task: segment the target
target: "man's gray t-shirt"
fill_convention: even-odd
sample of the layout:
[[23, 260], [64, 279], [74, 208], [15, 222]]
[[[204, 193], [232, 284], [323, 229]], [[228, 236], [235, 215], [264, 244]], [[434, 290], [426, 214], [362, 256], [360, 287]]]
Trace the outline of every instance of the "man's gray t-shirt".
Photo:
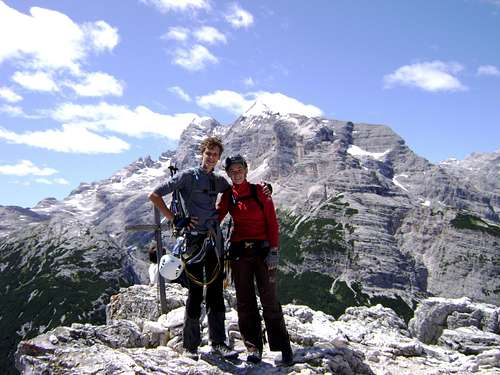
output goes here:
[[189, 216], [198, 218], [198, 225], [192, 230], [204, 232], [213, 227], [214, 223], [219, 219], [216, 210], [216, 203], [218, 194], [223, 192], [231, 187], [230, 183], [222, 176], [212, 172], [208, 173], [200, 167], [188, 169], [178, 173], [164, 183], [154, 189], [154, 193], [161, 196], [164, 196], [176, 190], [180, 192], [184, 205]]

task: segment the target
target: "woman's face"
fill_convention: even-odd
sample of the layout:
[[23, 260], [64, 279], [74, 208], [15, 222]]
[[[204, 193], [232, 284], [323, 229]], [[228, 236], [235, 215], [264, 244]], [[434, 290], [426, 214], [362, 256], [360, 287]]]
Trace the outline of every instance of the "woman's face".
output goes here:
[[247, 176], [247, 169], [243, 166], [240, 164], [232, 164], [228, 169], [228, 174], [233, 184], [240, 184], [244, 182]]

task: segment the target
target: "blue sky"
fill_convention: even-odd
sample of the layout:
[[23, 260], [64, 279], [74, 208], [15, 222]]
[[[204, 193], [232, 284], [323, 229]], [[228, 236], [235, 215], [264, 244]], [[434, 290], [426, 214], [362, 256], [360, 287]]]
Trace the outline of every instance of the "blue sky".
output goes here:
[[156, 159], [163, 150], [174, 147], [181, 132], [197, 116], [210, 116], [225, 124], [231, 123], [258, 98], [281, 112], [292, 111], [342, 120], [387, 125], [403, 137], [416, 153], [436, 163], [451, 157], [462, 159], [473, 152], [492, 152], [500, 149], [500, 0], [329, 0], [293, 1], [136, 0], [24, 1], [0, 0], [0, 204], [29, 207], [46, 197], [62, 198], [82, 182], [90, 182], [109, 177], [114, 172], [142, 156], [149, 155]]

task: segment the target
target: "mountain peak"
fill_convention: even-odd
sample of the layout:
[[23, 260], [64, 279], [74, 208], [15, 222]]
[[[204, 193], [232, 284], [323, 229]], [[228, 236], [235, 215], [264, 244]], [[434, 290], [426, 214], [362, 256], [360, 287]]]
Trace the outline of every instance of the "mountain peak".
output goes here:
[[211, 117], [205, 116], [201, 117], [198, 117], [194, 118], [191, 122], [191, 124], [196, 125], [203, 128], [208, 127], [213, 123], [217, 121]]
[[310, 117], [321, 117], [323, 114], [320, 109], [312, 105], [302, 103], [295, 99], [286, 96], [280, 93], [257, 93], [256, 96], [255, 101], [243, 115], [244, 116], [262, 116], [262, 114], [269, 115], [279, 114], [284, 115], [296, 115]]
[[277, 111], [273, 111], [270, 106], [259, 99], [258, 99], [254, 101], [254, 103], [244, 112], [243, 116], [247, 117], [250, 116], [254, 116], [271, 115], [275, 113], [279, 113]]

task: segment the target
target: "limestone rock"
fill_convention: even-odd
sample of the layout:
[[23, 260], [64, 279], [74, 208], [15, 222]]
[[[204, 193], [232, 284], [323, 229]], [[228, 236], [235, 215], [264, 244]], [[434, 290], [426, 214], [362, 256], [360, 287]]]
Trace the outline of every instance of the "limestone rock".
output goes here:
[[465, 327], [469, 325], [486, 332], [490, 332], [497, 335], [500, 334], [498, 320], [500, 309], [492, 305], [478, 303], [474, 303], [468, 298], [455, 299], [435, 298], [429, 298], [421, 303], [415, 311], [415, 317], [410, 321], [409, 326], [411, 333], [421, 341], [427, 343], [435, 343], [442, 333], [447, 328], [447, 322], [451, 323], [450, 328], [454, 328]]
[[468, 327], [461, 327], [454, 329], [445, 329], [439, 338], [438, 343], [458, 351], [465, 354], [478, 354], [482, 352], [487, 351], [492, 348], [500, 349], [500, 335], [482, 331], [476, 327], [472, 326]]
[[[134, 285], [128, 288], [123, 289], [122, 293], [113, 296], [106, 309], [106, 315], [107, 321], [125, 319], [140, 322], [145, 319], [155, 321], [160, 317], [158, 297], [158, 290], [145, 285]], [[184, 301], [187, 294], [185, 289], [180, 289], [174, 284], [165, 284], [167, 309], [169, 311], [184, 305]]]
[[[16, 353], [16, 366], [22, 374], [44, 373], [65, 374], [117, 373], [166, 374], [290, 374], [318, 374], [331, 373], [348, 375], [361, 374], [371, 375], [388, 374], [469, 374], [490, 375], [497, 374], [500, 369], [500, 348], [496, 344], [478, 354], [465, 355], [461, 349], [443, 341], [443, 346], [429, 345], [410, 337], [406, 325], [392, 310], [381, 306], [349, 308], [338, 320], [322, 312], [298, 305], [285, 305], [283, 309], [287, 326], [292, 340], [295, 364], [290, 367], [279, 367], [279, 357], [265, 349], [262, 363], [257, 365], [245, 363], [243, 353], [238, 360], [226, 361], [210, 353], [207, 337], [206, 322], [202, 323], [203, 337], [199, 361], [194, 361], [183, 356], [181, 346], [183, 303], [186, 294], [179, 285], [169, 283], [168, 288], [171, 301], [168, 313], [155, 320], [147, 320], [152, 316], [141, 303], [148, 307], [156, 287], [134, 286], [123, 290], [112, 299], [115, 306], [118, 300], [120, 308], [108, 308], [108, 321], [106, 325], [74, 324], [70, 327], [60, 327], [32, 339], [21, 342]], [[229, 305], [225, 325], [232, 334], [232, 345], [237, 349], [244, 349], [238, 330], [236, 312]], [[471, 343], [478, 338], [478, 328], [473, 327], [474, 332], [461, 327], [461, 346], [467, 338]], [[443, 337], [451, 338], [446, 329]], [[234, 295], [234, 291], [230, 291], [226, 297]], [[337, 345], [340, 337], [343, 345]], [[428, 301], [431, 306], [436, 301]], [[464, 300], [464, 304], [472, 302]], [[126, 316], [131, 320], [122, 319]]]

